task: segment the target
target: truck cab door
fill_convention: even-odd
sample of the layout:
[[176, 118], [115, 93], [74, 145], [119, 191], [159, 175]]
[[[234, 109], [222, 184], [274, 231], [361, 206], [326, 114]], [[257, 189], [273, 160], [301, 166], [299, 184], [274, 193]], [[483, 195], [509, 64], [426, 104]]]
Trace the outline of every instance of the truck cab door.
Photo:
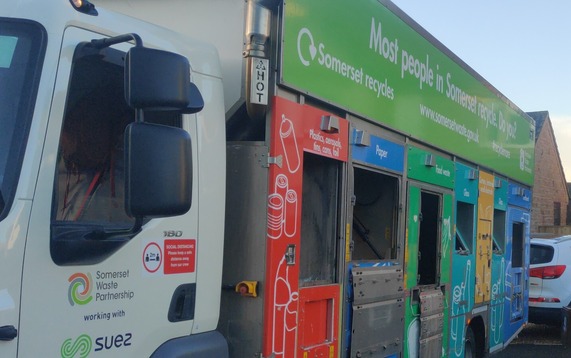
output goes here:
[[[70, 262], [62, 266], [55, 263], [50, 239], [54, 233], [54, 218], [63, 216], [61, 205], [56, 213], [54, 208], [58, 201], [59, 190], [66, 190], [65, 185], [61, 186], [57, 183], [61, 166], [65, 164], [57, 159], [61, 158], [60, 137], [70, 98], [69, 87], [71, 85], [75, 51], [79, 43], [101, 37], [101, 35], [70, 26], [63, 35], [59, 65], [51, 73], [55, 80], [54, 93], [47, 123], [47, 133], [42, 155], [31, 215], [23, 270], [21, 312], [21, 343], [19, 347], [19, 356], [60, 356], [73, 347], [80, 354], [88, 354], [96, 347], [94, 331], [101, 328], [107, 320], [107, 313], [111, 314], [111, 308], [101, 310], [95, 302], [97, 273], [112, 271], [99, 266], [98, 270], [92, 271], [93, 267]], [[127, 292], [133, 292], [116, 277], [113, 284], [110, 280], [105, 280], [105, 285], [110, 285], [106, 291], [110, 294], [113, 290], [111, 286], [116, 284]], [[121, 334], [123, 339], [122, 348], [128, 347], [132, 339], [127, 337], [128, 330], [122, 328], [114, 335]], [[124, 312], [124, 305], [115, 305], [115, 312]], [[104, 137], [103, 128], [92, 127], [91, 131], [101, 131], [100, 135]], [[64, 253], [66, 255], [81, 255], [79, 250]], [[75, 193], [71, 190], [67, 193], [70, 200]], [[85, 254], [96, 257], [97, 250]], [[59, 329], [51, 329], [56, 321]], [[77, 221], [77, 228], [86, 226]]]
[[[124, 203], [124, 188], [123, 135], [126, 125], [135, 118], [124, 100], [124, 60], [126, 52], [133, 45], [123, 44], [95, 51], [81, 47], [83, 43], [102, 38], [100, 34], [70, 26], [64, 31], [59, 63], [52, 76], [56, 79], [31, 215], [23, 269], [19, 355], [27, 357], [90, 355], [97, 352], [117, 356], [148, 356], [170, 337], [189, 335], [193, 328], [196, 273], [195, 268], [197, 237], [197, 209], [193, 207], [190, 212], [180, 217], [149, 220], [150, 228], [128, 234], [135, 220], [126, 214]], [[168, 260], [177, 257], [179, 251], [193, 263], [175, 267], [167, 265]], [[172, 255], [167, 249], [173, 245]]]

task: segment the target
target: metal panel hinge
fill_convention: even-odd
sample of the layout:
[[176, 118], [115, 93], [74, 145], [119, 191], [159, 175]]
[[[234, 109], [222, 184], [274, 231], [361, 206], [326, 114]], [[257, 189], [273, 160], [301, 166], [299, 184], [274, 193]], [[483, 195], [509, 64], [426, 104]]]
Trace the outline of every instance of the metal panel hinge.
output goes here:
[[283, 159], [282, 155], [279, 155], [275, 157], [272, 157], [268, 155], [267, 158], [267, 162], [262, 166], [267, 168], [271, 165], [274, 164], [278, 165], [279, 168], [282, 168], [283, 163]]
[[261, 159], [260, 162], [262, 166], [262, 168], [269, 168], [271, 164], [276, 164], [277, 166], [281, 168], [283, 164], [283, 158], [280, 154], [276, 157], [272, 157], [268, 154], [263, 154]]

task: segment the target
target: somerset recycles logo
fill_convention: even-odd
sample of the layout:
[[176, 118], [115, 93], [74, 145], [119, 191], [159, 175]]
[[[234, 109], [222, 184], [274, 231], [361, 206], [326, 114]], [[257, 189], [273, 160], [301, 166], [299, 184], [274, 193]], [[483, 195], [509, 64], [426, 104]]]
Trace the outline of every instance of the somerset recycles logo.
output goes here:
[[93, 284], [92, 283], [92, 279], [90, 274], [76, 273], [71, 275], [68, 280], [70, 283], [68, 290], [68, 299], [71, 306], [78, 305], [85, 305], [89, 303], [94, 298], [91, 294]]
[[92, 349], [92, 341], [91, 337], [86, 334], [82, 334], [74, 340], [70, 338], [64, 341], [61, 347], [61, 358], [83, 358], [88, 357]]
[[[303, 28], [298, 32], [297, 45], [298, 55], [301, 62], [304, 66], [310, 66], [310, 61], [314, 60], [317, 53], [317, 49], [315, 45], [313, 37], [309, 29]], [[305, 45], [308, 45], [309, 54], [305, 49]], [[307, 55], [310, 55], [308, 60]]]

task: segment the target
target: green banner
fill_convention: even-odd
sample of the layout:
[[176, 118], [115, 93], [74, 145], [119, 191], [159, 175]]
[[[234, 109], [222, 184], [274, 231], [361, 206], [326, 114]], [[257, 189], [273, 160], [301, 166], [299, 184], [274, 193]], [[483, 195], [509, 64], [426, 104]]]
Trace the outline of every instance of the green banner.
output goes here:
[[448, 51], [428, 40], [415, 28], [409, 25], [377, 0], [289, 0], [285, 2], [281, 79], [282, 83], [416, 138], [527, 184], [533, 184], [534, 142], [534, 126], [530, 119]]

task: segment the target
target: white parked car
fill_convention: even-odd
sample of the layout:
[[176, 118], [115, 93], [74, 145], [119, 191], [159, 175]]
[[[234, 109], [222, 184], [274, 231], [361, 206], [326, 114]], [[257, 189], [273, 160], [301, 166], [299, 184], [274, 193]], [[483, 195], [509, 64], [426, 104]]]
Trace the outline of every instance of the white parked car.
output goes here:
[[536, 236], [532, 235], [531, 243], [530, 260], [529, 315], [529, 322], [539, 324], [561, 325], [562, 319], [562, 307], [571, 305], [571, 235], [558, 236], [537, 234]]

